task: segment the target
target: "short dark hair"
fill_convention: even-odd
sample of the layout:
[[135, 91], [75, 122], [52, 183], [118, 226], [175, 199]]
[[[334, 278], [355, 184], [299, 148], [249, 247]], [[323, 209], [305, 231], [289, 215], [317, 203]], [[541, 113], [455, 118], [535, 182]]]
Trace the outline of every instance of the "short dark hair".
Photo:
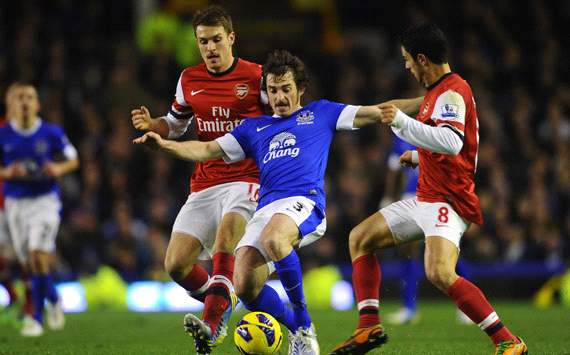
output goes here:
[[276, 76], [280, 76], [285, 75], [289, 70], [293, 75], [297, 88], [302, 89], [306, 89], [309, 84], [309, 77], [304, 63], [296, 56], [295, 56], [286, 50], [279, 49], [269, 53], [269, 54], [263, 66], [263, 75], [262, 73], [263, 81], [263, 89], [266, 89], [266, 79], [268, 74], [272, 74]]
[[199, 25], [210, 26], [221, 26], [225, 29], [228, 34], [233, 32], [233, 26], [232, 22], [231, 17], [223, 7], [216, 5], [212, 5], [200, 10], [193, 16], [192, 22], [195, 32]]
[[435, 24], [420, 24], [422, 25], [413, 26], [409, 28], [401, 34], [401, 44], [408, 53], [410, 53], [414, 60], [416, 60], [418, 54], [423, 54], [432, 62], [436, 64], [448, 63], [448, 43], [445, 35], [441, 29]]

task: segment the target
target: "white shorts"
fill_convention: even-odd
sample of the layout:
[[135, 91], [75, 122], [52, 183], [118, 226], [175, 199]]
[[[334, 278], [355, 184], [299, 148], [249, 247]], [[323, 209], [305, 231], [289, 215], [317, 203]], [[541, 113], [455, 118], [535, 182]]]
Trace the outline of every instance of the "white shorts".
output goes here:
[[31, 198], [21, 198], [17, 199], [8, 197], [5, 200], [5, 210], [14, 251], [20, 262], [23, 263], [27, 261], [29, 251], [41, 251], [50, 253], [55, 250], [56, 243], [55, 243], [60, 221], [60, 217], [61, 203], [59, 198], [55, 193], [52, 193]]
[[[326, 230], [326, 218], [323, 211], [315, 207], [315, 202], [303, 196], [295, 196], [274, 201], [255, 212], [252, 218], [247, 225], [245, 233], [235, 250], [245, 246], [249, 246], [257, 248], [268, 263], [271, 259], [261, 243], [261, 235], [263, 230], [273, 215], [278, 213], [287, 215], [292, 218], [298, 227], [302, 238], [299, 247], [302, 247], [312, 243], [322, 237]], [[269, 270], [272, 271], [271, 265]]]
[[0, 209], [0, 248], [10, 246], [11, 242], [9, 234], [8, 226], [4, 209]]
[[205, 260], [211, 259], [213, 254], [213, 250], [217, 229], [224, 215], [230, 212], [235, 212], [241, 214], [248, 222], [254, 213], [257, 206], [257, 197], [259, 185], [254, 183], [240, 182], [234, 182], [217, 185], [198, 192], [191, 193], [186, 202], [179, 211], [173, 226], [172, 231], [186, 234], [196, 237], [201, 243], [204, 249], [198, 259]]
[[460, 217], [448, 203], [440, 202], [431, 203], [418, 201], [417, 198], [411, 198], [393, 203], [382, 209], [380, 211], [386, 220], [394, 238], [396, 244], [401, 244], [421, 239], [425, 237], [436, 236], [442, 237], [452, 242], [459, 249], [460, 241], [462, 236], [470, 224]]

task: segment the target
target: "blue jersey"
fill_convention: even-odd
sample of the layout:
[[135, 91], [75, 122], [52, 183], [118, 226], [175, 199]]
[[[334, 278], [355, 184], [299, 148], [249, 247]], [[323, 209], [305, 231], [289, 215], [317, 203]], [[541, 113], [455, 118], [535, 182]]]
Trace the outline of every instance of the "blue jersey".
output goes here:
[[[395, 170], [400, 168], [399, 158], [405, 151], [410, 150], [415, 150], [417, 148], [394, 135], [391, 151], [389, 155], [389, 164], [391, 169]], [[419, 167], [415, 169], [405, 167], [403, 171], [406, 179], [404, 189], [401, 195], [408, 194], [415, 194], [419, 175]]]
[[15, 128], [11, 123], [0, 128], [0, 150], [3, 166], [6, 167], [14, 163], [22, 164], [26, 170], [28, 176], [20, 180], [5, 180], [4, 185], [4, 193], [5, 197], [19, 198], [34, 197], [53, 192], [60, 193], [55, 179], [42, 174], [42, 167], [45, 162], [53, 161], [58, 154], [65, 154], [65, 150], [71, 146], [63, 131], [59, 126], [38, 120], [35, 127], [25, 131]]
[[325, 206], [324, 178], [330, 145], [335, 131], [343, 129], [351, 131], [355, 115], [359, 107], [322, 100], [318, 100], [307, 105], [287, 117], [262, 116], [254, 119], [246, 119], [231, 132], [217, 140], [225, 154], [225, 162], [234, 162], [249, 157], [253, 158], [260, 170], [260, 190], [258, 210], [274, 201], [293, 196], [303, 196], [315, 201], [317, 207], [324, 212]]

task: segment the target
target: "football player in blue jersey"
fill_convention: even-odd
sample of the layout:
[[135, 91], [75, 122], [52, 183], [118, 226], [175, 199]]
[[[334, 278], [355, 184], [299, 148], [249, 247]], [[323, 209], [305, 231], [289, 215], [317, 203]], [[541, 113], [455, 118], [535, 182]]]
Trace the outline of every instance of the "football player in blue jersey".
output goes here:
[[[289, 329], [289, 354], [320, 354], [314, 326], [308, 313], [302, 286], [301, 265], [295, 249], [313, 242], [323, 236], [326, 228], [324, 178], [329, 150], [335, 130], [352, 130], [370, 124], [381, 122], [382, 111], [376, 106], [356, 106], [320, 100], [301, 106], [300, 102], [308, 84], [308, 77], [302, 60], [283, 50], [276, 50], [270, 54], [263, 67], [263, 78], [274, 115], [247, 119], [231, 132], [222, 137], [208, 142], [192, 141], [179, 142], [163, 139], [157, 134], [150, 132], [134, 140], [134, 144], [144, 144], [186, 160], [199, 161], [222, 157], [228, 163], [239, 161], [247, 157], [253, 157], [260, 170], [260, 191], [258, 208], [246, 227], [246, 232], [236, 249], [236, 261], [234, 277], [236, 292], [248, 309], [270, 313]], [[292, 310], [281, 302], [277, 293], [264, 283], [274, 269], [277, 273], [292, 304]], [[209, 327], [204, 326], [204, 337], [210, 337]]]
[[14, 250], [20, 262], [28, 266], [31, 272], [34, 309], [32, 318], [26, 317], [20, 333], [24, 336], [38, 336], [43, 334], [43, 319], [44, 303], [47, 298], [47, 324], [52, 329], [61, 329], [64, 325], [62, 304], [50, 276], [50, 266], [60, 219], [61, 205], [57, 178], [76, 169], [79, 164], [77, 152], [59, 126], [42, 121], [38, 116], [40, 104], [37, 92], [34, 86], [23, 83], [19, 90], [16, 104], [20, 106], [6, 126], [0, 128], [0, 152], [2, 156], [0, 175], [4, 180], [5, 210]]

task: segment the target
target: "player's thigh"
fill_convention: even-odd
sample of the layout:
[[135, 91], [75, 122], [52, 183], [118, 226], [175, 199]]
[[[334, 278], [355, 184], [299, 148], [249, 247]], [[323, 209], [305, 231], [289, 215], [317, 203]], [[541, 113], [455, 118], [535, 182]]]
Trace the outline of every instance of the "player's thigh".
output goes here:
[[167, 272], [184, 274], [190, 270], [192, 265], [196, 263], [200, 254], [203, 250], [201, 241], [197, 237], [187, 234], [179, 232], [173, 232], [169, 241], [165, 258], [165, 268]]
[[426, 245], [424, 255], [425, 272], [428, 279], [437, 287], [443, 291], [445, 291], [458, 277], [455, 271], [459, 253], [459, 250], [454, 243], [447, 239], [437, 236], [429, 236], [426, 240]]
[[268, 277], [272, 271], [272, 264], [268, 263], [265, 257], [261, 254], [260, 250], [251, 246], [244, 246], [236, 249], [236, 254], [234, 272], [234, 286], [239, 297], [246, 301], [253, 301], [263, 286]]
[[[369, 222], [375, 222], [376, 229], [371, 229], [371, 235], [380, 235], [378, 238], [378, 246], [382, 248], [409, 243], [423, 238], [423, 234], [421, 229], [414, 218], [415, 210], [417, 206], [417, 202], [415, 198], [403, 200], [395, 202], [383, 208], [376, 214], [372, 216], [373, 220]], [[370, 228], [374, 228], [372, 225]]]
[[[216, 231], [222, 217], [220, 205], [218, 201], [219, 195], [218, 189], [212, 188], [193, 193], [189, 196], [186, 202], [181, 208], [176, 218], [172, 228], [171, 241], [175, 234], [186, 236], [191, 236], [200, 242], [200, 252], [199, 259], [209, 259], [213, 253]], [[185, 249], [179, 253], [173, 250], [170, 253], [171, 261], [178, 260], [178, 255], [186, 260], [187, 256], [188, 248]]]
[[221, 211], [222, 217], [217, 230], [215, 240], [214, 247], [214, 251], [232, 252], [245, 231], [245, 226], [252, 217], [256, 210], [257, 206], [257, 196], [259, 192], [259, 184], [240, 182], [235, 182], [221, 185], [224, 189], [223, 197], [221, 201]]
[[26, 210], [26, 206], [18, 199], [7, 198], [5, 201], [5, 213], [13, 249], [17, 258], [21, 264], [25, 264], [28, 258], [28, 238], [24, 223], [25, 219], [22, 213]]
[[352, 229], [349, 235], [349, 247], [352, 253], [360, 251], [369, 252], [378, 249], [390, 247], [394, 245], [394, 239], [383, 215], [379, 212], [377, 212], [367, 218]]

